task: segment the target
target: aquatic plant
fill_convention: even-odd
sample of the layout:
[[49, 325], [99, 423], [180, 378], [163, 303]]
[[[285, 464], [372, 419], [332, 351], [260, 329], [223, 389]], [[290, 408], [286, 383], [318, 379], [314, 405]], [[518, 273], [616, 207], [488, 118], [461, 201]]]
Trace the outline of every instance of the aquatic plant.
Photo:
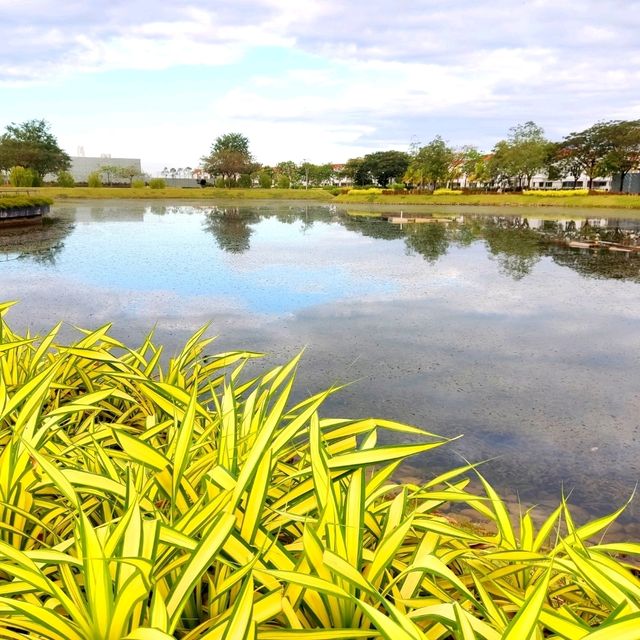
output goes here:
[[[640, 583], [632, 567], [613, 555], [639, 553], [640, 544], [593, 544], [588, 541], [606, 529], [619, 513], [577, 527], [565, 501], [536, 529], [529, 511], [514, 525], [504, 503], [482, 476], [483, 496], [468, 490], [470, 466], [451, 470], [421, 485], [394, 482], [394, 473], [404, 459], [448, 442], [421, 429], [384, 420], [320, 418], [318, 410], [335, 388], [318, 393], [296, 404], [290, 402], [299, 358], [255, 377], [246, 377], [244, 364], [259, 354], [244, 352], [208, 353], [211, 341], [199, 330], [174, 357], [167, 358], [150, 334], [134, 349], [109, 336], [109, 326], [86, 332], [71, 345], [56, 344], [59, 325], [40, 338], [14, 333], [4, 319], [11, 303], [0, 304], [0, 637], [57, 640], [258, 638], [263, 640], [377, 638], [398, 640], [498, 638], [633, 638], [640, 623]], [[465, 527], [439, 513], [449, 503], [466, 504], [494, 528], [491, 533]], [[408, 444], [381, 444], [384, 430], [415, 441]]]

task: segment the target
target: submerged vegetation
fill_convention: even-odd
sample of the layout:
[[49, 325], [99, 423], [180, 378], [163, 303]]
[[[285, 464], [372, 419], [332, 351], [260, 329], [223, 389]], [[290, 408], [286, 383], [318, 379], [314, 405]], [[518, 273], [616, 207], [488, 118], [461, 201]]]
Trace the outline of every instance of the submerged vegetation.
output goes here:
[[[640, 553], [640, 544], [590, 542], [603, 533], [619, 513], [576, 527], [565, 501], [537, 528], [528, 510], [514, 524], [503, 502], [483, 478], [484, 495], [472, 494], [466, 474], [477, 472], [470, 466], [452, 470], [421, 485], [394, 483], [394, 472], [407, 457], [446, 444], [447, 440], [413, 427], [382, 420], [320, 418], [318, 411], [333, 388], [292, 406], [290, 399], [298, 359], [250, 379], [242, 367], [255, 353], [237, 352], [208, 355], [210, 341], [199, 331], [178, 354], [167, 360], [150, 336], [134, 349], [110, 337], [107, 327], [86, 332], [72, 345], [57, 345], [57, 327], [41, 339], [14, 333], [4, 319], [11, 304], [3, 303], [0, 314], [0, 637], [62, 640], [259, 638], [263, 640], [377, 638], [398, 640], [549, 637], [609, 639], [632, 638], [640, 623], [640, 583], [633, 567], [615, 555]], [[472, 507], [493, 532], [470, 530], [439, 514], [440, 507], [455, 503]], [[414, 439], [412, 444], [379, 445], [383, 430]]]

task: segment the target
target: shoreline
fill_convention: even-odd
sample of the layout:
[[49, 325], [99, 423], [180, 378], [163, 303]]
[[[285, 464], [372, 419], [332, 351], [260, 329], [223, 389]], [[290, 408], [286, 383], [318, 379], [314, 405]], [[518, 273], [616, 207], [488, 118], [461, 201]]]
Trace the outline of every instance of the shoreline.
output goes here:
[[416, 195], [406, 194], [386, 195], [369, 193], [333, 195], [328, 190], [317, 188], [307, 189], [258, 189], [180, 188], [167, 187], [163, 189], [106, 187], [95, 188], [83, 187], [64, 188], [58, 187], [38, 187], [19, 190], [11, 189], [14, 196], [18, 192], [28, 196], [42, 196], [67, 201], [94, 199], [135, 200], [163, 200], [220, 201], [224, 200], [243, 201], [257, 200], [264, 201], [303, 201], [343, 205], [392, 206], [473, 207], [481, 210], [488, 207], [501, 208], [540, 209], [556, 208], [566, 210], [579, 209], [614, 209], [628, 211], [640, 211], [640, 194], [560, 196], [509, 194], [429, 195]]

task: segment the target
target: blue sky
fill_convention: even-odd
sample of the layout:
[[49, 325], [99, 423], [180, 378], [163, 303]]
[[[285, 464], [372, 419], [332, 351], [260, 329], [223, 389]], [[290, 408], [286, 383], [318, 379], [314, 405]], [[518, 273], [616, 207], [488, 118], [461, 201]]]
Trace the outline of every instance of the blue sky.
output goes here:
[[604, 118], [640, 118], [640, 1], [542, 0], [515, 2], [506, 0], [382, 2], [378, 0], [223, 0], [207, 3], [179, 0], [159, 5], [148, 0], [113, 1], [109, 3], [40, 0], [0, 1], [0, 126], [33, 118], [47, 118], [63, 147], [73, 156], [81, 145], [87, 155], [141, 157], [144, 168], [152, 174], [165, 166], [196, 166], [218, 134], [238, 130], [249, 137], [255, 158], [266, 164], [288, 159], [337, 162], [378, 149], [407, 149], [411, 141], [425, 142], [440, 134], [453, 145], [472, 144], [487, 150], [515, 124], [533, 119], [554, 139]]

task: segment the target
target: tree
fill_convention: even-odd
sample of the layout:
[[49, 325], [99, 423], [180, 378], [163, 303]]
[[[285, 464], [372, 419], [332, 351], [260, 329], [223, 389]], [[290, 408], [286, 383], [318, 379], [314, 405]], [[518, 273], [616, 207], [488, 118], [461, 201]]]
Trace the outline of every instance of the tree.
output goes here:
[[284, 161], [277, 164], [274, 170], [274, 174], [277, 182], [278, 188], [289, 188], [290, 186], [295, 180], [298, 173], [298, 167], [294, 161]]
[[298, 169], [298, 175], [300, 180], [305, 182], [306, 186], [321, 186], [322, 184], [330, 182], [333, 175], [333, 169], [331, 164], [318, 165], [308, 162], [303, 162]]
[[609, 149], [602, 161], [602, 167], [606, 173], [619, 176], [619, 191], [623, 192], [624, 179], [627, 174], [640, 166], [640, 119], [631, 121], [612, 121], [605, 123], [603, 133], [609, 144]]
[[508, 139], [499, 141], [494, 147], [492, 157], [489, 163], [489, 172], [494, 180], [510, 185], [516, 181], [518, 187], [530, 186], [532, 176], [546, 166], [549, 153], [549, 142], [545, 139], [543, 129], [531, 121], [510, 128]]
[[573, 189], [577, 188], [577, 183], [582, 172], [582, 164], [576, 156], [572, 154], [570, 150], [563, 146], [563, 143], [552, 143], [549, 148], [547, 163], [547, 174], [550, 179], [555, 178], [560, 179], [566, 176], [573, 177]]
[[411, 160], [404, 176], [405, 181], [410, 182], [421, 187], [429, 185], [435, 189], [439, 184], [443, 184], [447, 181], [454, 156], [453, 150], [447, 146], [440, 136], [436, 136], [430, 143], [418, 149], [414, 156]]
[[544, 130], [533, 122], [529, 121], [511, 128], [508, 140], [513, 166], [519, 178], [526, 178], [526, 187], [529, 187], [534, 174], [544, 168], [548, 154], [549, 142], [544, 136]]
[[392, 179], [400, 179], [406, 172], [410, 162], [410, 158], [407, 153], [398, 151], [383, 151], [365, 155], [362, 169], [373, 177], [379, 185], [383, 187], [387, 186]]
[[488, 168], [487, 156], [484, 155], [473, 146], [465, 146], [462, 150], [463, 156], [462, 171], [466, 177], [467, 181], [467, 185], [488, 182], [490, 179]]
[[507, 140], [501, 140], [494, 146], [491, 157], [488, 164], [488, 172], [492, 181], [497, 184], [510, 186], [513, 179], [517, 178], [518, 172], [517, 167], [513, 156], [511, 147]]
[[218, 137], [212, 146], [210, 154], [202, 158], [204, 168], [213, 176], [221, 176], [228, 186], [233, 186], [240, 175], [253, 173], [257, 168], [250, 153], [248, 138], [239, 133], [228, 133]]
[[371, 177], [369, 172], [365, 165], [365, 161], [364, 158], [351, 158], [346, 163], [342, 171], [342, 175], [347, 178], [350, 179], [353, 184], [359, 186], [364, 186], [371, 183]]
[[605, 158], [612, 148], [608, 135], [608, 124], [600, 122], [593, 125], [584, 131], [571, 133], [562, 140], [560, 148], [560, 152], [566, 160], [574, 162], [588, 176], [588, 187], [591, 191], [594, 178], [606, 170], [604, 163]]
[[56, 138], [49, 130], [49, 124], [44, 120], [30, 120], [20, 124], [13, 124], [7, 126], [5, 132], [0, 138], [0, 169], [8, 170], [12, 167], [19, 166], [32, 170], [41, 179], [48, 173], [55, 173], [69, 169], [71, 163], [70, 158], [58, 145]]
[[141, 173], [135, 165], [129, 165], [124, 167], [118, 167], [117, 170], [116, 175], [129, 180], [129, 184], [131, 187], [133, 183], [133, 179], [141, 175]]
[[100, 173], [105, 175], [108, 186], [112, 185], [113, 178], [119, 176], [121, 167], [117, 165], [107, 164], [100, 166], [98, 170]]

